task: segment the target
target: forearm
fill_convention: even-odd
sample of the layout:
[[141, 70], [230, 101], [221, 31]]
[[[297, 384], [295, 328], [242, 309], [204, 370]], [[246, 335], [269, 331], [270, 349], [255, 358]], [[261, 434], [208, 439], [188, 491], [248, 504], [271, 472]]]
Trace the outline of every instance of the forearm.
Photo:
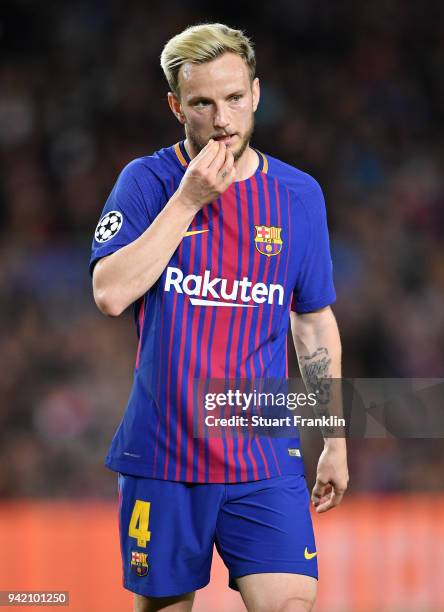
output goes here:
[[150, 226], [138, 239], [99, 261], [95, 268], [93, 276], [93, 288], [95, 301], [99, 309], [105, 314], [117, 317], [127, 307], [147, 292], [158, 279], [164, 270], [178, 246], [196, 213], [196, 209], [181, 200], [176, 192]]
[[[342, 416], [342, 399], [340, 391], [340, 385], [331, 379], [341, 380], [341, 345], [338, 327], [330, 307], [317, 312], [300, 315], [292, 313], [292, 332], [302, 378], [309, 392], [315, 392], [321, 390], [315, 410], [317, 416]], [[334, 445], [344, 445], [344, 439], [330, 436], [334, 434], [335, 430], [327, 427], [322, 430], [326, 443]]]

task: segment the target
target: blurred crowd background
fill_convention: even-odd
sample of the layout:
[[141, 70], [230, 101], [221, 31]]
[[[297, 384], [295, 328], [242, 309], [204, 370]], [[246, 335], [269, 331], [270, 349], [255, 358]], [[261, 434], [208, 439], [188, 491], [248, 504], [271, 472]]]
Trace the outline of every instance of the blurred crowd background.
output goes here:
[[[393, 0], [371, 2], [307, 0], [262, 2], [223, 2], [217, 9], [202, 1], [75, 0], [63, 1], [1, 0], [0, 19], [0, 496], [115, 496], [115, 477], [102, 466], [107, 447], [126, 405], [136, 350], [136, 338], [130, 312], [115, 320], [102, 317], [93, 303], [88, 267], [91, 238], [105, 200], [120, 170], [130, 160], [179, 141], [183, 132], [166, 105], [167, 88], [158, 60], [165, 41], [191, 23], [220, 21], [245, 30], [255, 41], [262, 96], [253, 143], [257, 148], [311, 173], [322, 185], [326, 197], [338, 300], [334, 308], [342, 334], [345, 377], [442, 377], [444, 369], [444, 253], [442, 245], [444, 214], [443, 154], [444, 32], [441, 2]], [[441, 440], [351, 440], [350, 445], [351, 491], [442, 490], [444, 451]], [[308, 478], [313, 477], [320, 440], [304, 441]], [[293, 353], [291, 373], [297, 375]]]

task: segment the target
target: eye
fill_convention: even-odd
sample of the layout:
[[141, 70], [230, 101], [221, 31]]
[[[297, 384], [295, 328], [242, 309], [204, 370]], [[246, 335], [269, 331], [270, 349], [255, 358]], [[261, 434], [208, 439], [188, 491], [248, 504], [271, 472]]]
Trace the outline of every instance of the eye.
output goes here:
[[195, 102], [194, 106], [197, 108], [203, 108], [209, 105], [209, 102], [205, 100], [200, 100], [196, 102]]
[[241, 94], [236, 94], [231, 97], [231, 99], [232, 101], [237, 102], [241, 100], [242, 96]]

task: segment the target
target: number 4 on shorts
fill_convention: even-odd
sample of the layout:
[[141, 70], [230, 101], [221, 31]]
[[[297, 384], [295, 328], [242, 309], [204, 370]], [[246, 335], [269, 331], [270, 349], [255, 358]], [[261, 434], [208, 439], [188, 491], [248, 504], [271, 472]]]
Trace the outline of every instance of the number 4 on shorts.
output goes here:
[[129, 525], [129, 536], [133, 538], [137, 539], [137, 545], [140, 547], [146, 547], [147, 542], [150, 541], [151, 533], [148, 529], [150, 509], [150, 502], [140, 500], [136, 500], [131, 517]]

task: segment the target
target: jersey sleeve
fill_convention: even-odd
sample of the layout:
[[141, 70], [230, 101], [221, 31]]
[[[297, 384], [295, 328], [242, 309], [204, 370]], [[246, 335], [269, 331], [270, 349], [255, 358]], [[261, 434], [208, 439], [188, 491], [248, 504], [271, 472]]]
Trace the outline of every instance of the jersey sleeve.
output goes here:
[[140, 160], [134, 160], [123, 169], [116, 182], [106, 202], [94, 233], [89, 269], [91, 274], [97, 261], [103, 257], [109, 255], [137, 239], [149, 226], [157, 215], [158, 201], [150, 170], [143, 165]]
[[336, 300], [336, 294], [333, 279], [333, 268], [331, 256], [325, 203], [321, 188], [317, 182], [312, 179], [313, 185], [305, 196], [301, 198], [302, 206], [305, 213], [307, 222], [305, 252], [303, 257], [293, 293], [291, 309], [298, 313], [307, 313], [328, 306]]

